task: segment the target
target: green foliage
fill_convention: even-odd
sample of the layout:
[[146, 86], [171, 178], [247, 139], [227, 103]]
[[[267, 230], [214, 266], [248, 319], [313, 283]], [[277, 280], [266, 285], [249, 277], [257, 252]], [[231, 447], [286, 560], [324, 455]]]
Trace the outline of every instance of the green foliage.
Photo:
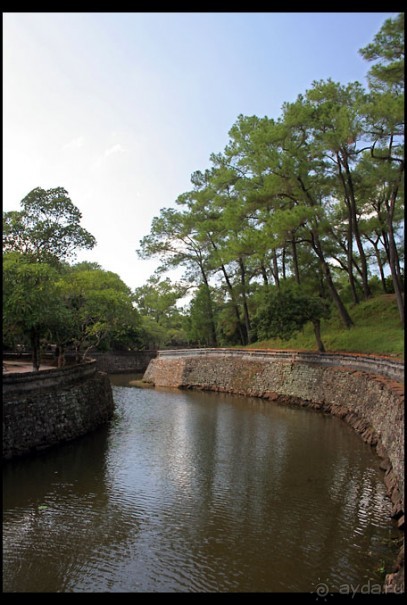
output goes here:
[[[321, 321], [321, 326], [325, 347], [328, 352], [340, 351], [384, 355], [392, 355], [398, 358], [404, 359], [404, 331], [401, 327], [394, 295], [385, 295], [381, 294], [352, 307], [352, 313], [355, 324], [350, 331], [342, 327], [337, 314], [333, 309], [331, 318]], [[288, 340], [277, 338], [258, 340], [249, 347], [258, 348], [315, 350], [315, 337], [312, 326], [308, 324], [304, 328], [302, 332], [298, 332]]]
[[80, 226], [81, 214], [79, 210], [72, 202], [65, 189], [60, 187], [53, 189], [45, 190], [41, 188], [34, 188], [21, 202], [22, 210], [3, 213], [3, 251], [16, 251], [26, 254], [30, 254], [34, 259], [54, 263], [72, 258], [78, 248], [92, 249], [96, 243], [95, 239], [90, 233]]
[[193, 298], [190, 303], [187, 313], [187, 318], [185, 319], [186, 331], [189, 341], [199, 346], [205, 346], [212, 347], [214, 346], [213, 323], [212, 318], [214, 312], [212, 302], [212, 297], [206, 285], [201, 284], [195, 293]]
[[326, 301], [319, 297], [306, 294], [300, 287], [291, 286], [283, 289], [271, 288], [267, 288], [264, 293], [262, 302], [259, 306], [257, 312], [256, 321], [257, 337], [260, 339], [278, 337], [284, 340], [289, 340], [296, 332], [301, 331], [307, 322], [319, 321], [330, 316], [330, 308]]
[[[392, 309], [397, 302], [399, 321], [404, 322], [403, 271], [404, 175], [404, 14], [386, 21], [372, 42], [359, 52], [372, 64], [367, 92], [358, 82], [343, 84], [328, 79], [315, 82], [292, 103], [284, 103], [278, 120], [239, 115], [229, 132], [229, 140], [223, 152], [210, 155], [211, 168], [192, 173], [190, 190], [178, 195], [175, 208], [163, 208], [153, 220], [150, 233], [140, 241], [139, 258], [159, 258], [160, 268], [147, 284], [132, 293], [117, 275], [103, 271], [97, 263], [67, 264], [79, 247], [92, 248], [96, 240], [80, 226], [81, 215], [62, 188], [32, 190], [22, 202], [22, 211], [3, 213], [5, 264], [4, 287], [8, 294], [5, 311], [5, 334], [9, 342], [49, 333], [62, 346], [75, 342], [78, 348], [100, 347], [183, 346], [188, 343], [212, 346], [246, 345], [251, 339], [272, 338], [274, 343], [293, 343], [297, 347], [323, 347], [319, 334], [321, 326], [327, 347], [361, 351], [400, 350], [401, 325], [389, 324], [386, 333], [365, 325], [360, 312], [372, 294], [393, 292]], [[185, 286], [174, 284], [162, 274], [174, 268], [182, 268]], [[189, 308], [182, 312], [178, 303], [191, 287], [194, 292]]]
[[384, 291], [389, 291], [383, 275], [390, 274], [401, 318], [404, 322], [404, 304], [401, 274], [404, 260], [402, 235], [404, 200], [404, 44], [404, 17], [401, 13], [396, 19], [386, 21], [372, 43], [360, 51], [366, 60], [376, 62], [369, 73], [369, 91], [357, 82], [342, 84], [330, 79], [316, 81], [293, 102], [283, 104], [281, 117], [275, 119], [239, 115], [229, 132], [229, 140], [223, 152], [210, 154], [210, 169], [195, 171], [191, 177], [191, 189], [178, 196], [175, 208], [165, 208], [153, 219], [151, 233], [142, 240], [140, 254], [144, 258], [159, 257], [162, 271], [176, 267], [185, 269], [185, 278], [196, 288], [205, 287], [210, 294], [209, 313], [204, 318], [203, 301], [197, 298], [191, 308], [190, 333], [196, 341], [207, 342], [210, 329], [221, 344], [246, 344], [255, 333], [277, 332], [287, 336], [300, 329], [306, 319], [290, 300], [293, 317], [278, 320], [261, 319], [254, 293], [258, 285], [282, 287], [291, 279], [301, 286], [302, 294], [316, 298], [298, 303], [300, 309], [308, 308], [317, 341], [323, 310], [318, 308], [321, 298], [329, 300], [347, 329], [354, 325], [346, 303], [367, 300], [372, 294], [369, 283], [372, 274], [380, 272]]
[[186, 335], [184, 329], [184, 319], [180, 310], [177, 305], [178, 301], [186, 294], [186, 287], [179, 284], [172, 284], [169, 278], [162, 279], [157, 275], [151, 276], [146, 285], [135, 289], [134, 296], [134, 301], [140, 314], [143, 328], [144, 338], [150, 348], [178, 346], [185, 346], [186, 342]]
[[142, 345], [141, 333], [142, 329], [140, 316], [133, 304], [131, 291], [116, 273], [91, 267], [82, 269], [80, 265], [60, 277], [59, 286], [62, 298], [73, 319], [74, 333], [73, 341], [78, 349], [87, 350], [93, 347], [109, 348], [114, 347], [137, 348]]
[[404, 13], [400, 13], [395, 19], [387, 19], [380, 30], [375, 36], [373, 41], [359, 51], [365, 60], [372, 62], [377, 62], [371, 68], [368, 75], [369, 84], [373, 89], [385, 86], [400, 89], [404, 89], [404, 56], [405, 52], [404, 29]]
[[32, 262], [32, 257], [15, 252], [4, 253], [3, 262], [3, 332], [6, 342], [12, 343], [18, 340], [29, 341], [33, 352], [33, 366], [36, 371], [39, 367], [39, 357], [40, 339], [48, 333], [50, 325], [60, 323], [63, 318], [63, 310], [56, 284], [58, 273], [54, 267], [46, 263], [38, 263]]
[[78, 353], [85, 355], [92, 347], [133, 349], [143, 347], [143, 330], [140, 316], [133, 303], [131, 292], [117, 274], [99, 269], [92, 265], [84, 264], [74, 267], [63, 265], [54, 266], [43, 262], [34, 262], [32, 255], [15, 252], [9, 252], [4, 254], [3, 273], [3, 332], [6, 343], [30, 342], [33, 352], [33, 363], [37, 370], [39, 362], [39, 348], [41, 339], [57, 344], [61, 351], [70, 346], [74, 346]]
[[143, 341], [148, 349], [152, 349], [165, 348], [166, 343], [169, 341], [169, 337], [168, 330], [157, 323], [152, 317], [146, 316], [141, 316], [141, 322], [143, 338]]
[[34, 263], [24, 255], [15, 252], [3, 254], [3, 310], [6, 324], [14, 323], [29, 329], [34, 326], [45, 326], [51, 311], [56, 292], [55, 282], [57, 277], [56, 269], [45, 263]]

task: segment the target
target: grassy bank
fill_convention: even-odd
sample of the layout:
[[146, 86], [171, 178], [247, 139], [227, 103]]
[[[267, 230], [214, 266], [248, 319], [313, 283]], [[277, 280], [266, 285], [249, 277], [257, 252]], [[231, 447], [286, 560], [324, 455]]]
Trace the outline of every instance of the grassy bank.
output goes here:
[[[404, 359], [404, 331], [401, 326], [394, 294], [377, 296], [368, 301], [355, 305], [349, 305], [348, 309], [355, 325], [349, 330], [344, 328], [337, 314], [333, 311], [331, 319], [321, 322], [321, 336], [327, 352], [333, 352], [338, 351], [390, 355], [400, 359]], [[304, 326], [304, 330], [289, 340], [273, 339], [254, 343], [248, 347], [255, 348], [271, 348], [317, 350], [312, 324]]]

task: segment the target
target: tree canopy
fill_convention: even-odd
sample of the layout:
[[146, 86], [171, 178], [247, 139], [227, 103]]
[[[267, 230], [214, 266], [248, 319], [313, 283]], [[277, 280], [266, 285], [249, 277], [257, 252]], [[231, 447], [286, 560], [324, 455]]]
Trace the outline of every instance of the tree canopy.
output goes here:
[[92, 249], [96, 243], [95, 238], [79, 224], [82, 217], [81, 213], [68, 196], [67, 191], [61, 187], [47, 190], [37, 187], [30, 192], [21, 202], [22, 211], [12, 211], [3, 213], [3, 251], [17, 251], [48, 262], [65, 261], [73, 258], [78, 249]]
[[[328, 79], [315, 81], [293, 101], [284, 103], [276, 118], [239, 115], [229, 131], [227, 144], [221, 152], [210, 154], [209, 167], [192, 173], [190, 187], [153, 217], [150, 232], [141, 239], [137, 253], [140, 259], [158, 258], [159, 268], [146, 284], [132, 292], [116, 274], [105, 270], [97, 263], [72, 264], [79, 249], [93, 249], [97, 240], [81, 225], [82, 215], [62, 186], [51, 189], [34, 188], [21, 202], [21, 210], [3, 213], [3, 331], [6, 343], [29, 342], [33, 352], [33, 367], [38, 369], [41, 343], [48, 341], [58, 344], [63, 364], [63, 351], [70, 346], [83, 356], [92, 348], [133, 348], [195, 345], [212, 346], [246, 345], [259, 338], [278, 336], [286, 338], [309, 322], [313, 324], [318, 350], [324, 350], [320, 323], [334, 311], [345, 329], [353, 328], [352, 309], [372, 295], [372, 285], [394, 293], [402, 327], [404, 323], [404, 13], [386, 20], [370, 44], [358, 51], [369, 65], [367, 89], [358, 82], [341, 83]], [[175, 283], [166, 274], [176, 268], [183, 276]], [[189, 301], [183, 308], [179, 305], [187, 294]]]
[[[267, 308], [267, 318], [259, 322], [259, 292], [264, 288], [277, 291], [293, 280], [304, 294], [296, 297], [296, 306], [313, 309], [308, 319], [316, 329], [327, 308], [335, 309], [344, 327], [351, 328], [353, 323], [350, 307], [370, 298], [372, 278], [379, 275], [384, 293], [389, 291], [389, 279], [398, 304], [400, 322], [404, 326], [404, 260], [402, 232], [404, 212], [404, 17], [401, 13], [396, 18], [387, 20], [372, 42], [359, 52], [368, 61], [374, 63], [368, 72], [368, 89], [357, 82], [343, 84], [329, 79], [316, 81], [294, 101], [285, 103], [278, 118], [239, 115], [229, 132], [229, 140], [222, 153], [211, 153], [209, 168], [192, 173], [190, 189], [178, 196], [173, 207], [164, 208], [153, 220], [150, 233], [140, 240], [139, 257], [159, 259], [161, 274], [175, 267], [184, 269], [183, 278], [194, 293], [189, 307], [188, 332], [197, 342], [247, 345], [255, 336], [257, 327], [267, 322], [269, 333], [275, 332], [275, 321], [271, 318], [272, 308]], [[269, 295], [277, 317], [284, 305], [275, 292]], [[305, 316], [296, 314], [295, 322], [286, 317], [287, 329], [290, 324], [300, 326]], [[290, 308], [294, 308], [294, 299], [290, 299]]]

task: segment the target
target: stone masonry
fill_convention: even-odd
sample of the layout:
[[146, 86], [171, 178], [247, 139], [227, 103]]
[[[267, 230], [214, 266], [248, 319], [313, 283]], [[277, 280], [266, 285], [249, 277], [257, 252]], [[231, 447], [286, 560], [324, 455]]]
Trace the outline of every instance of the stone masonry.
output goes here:
[[[388, 495], [392, 503], [392, 516], [400, 529], [404, 529], [404, 387], [403, 383], [381, 373], [370, 372], [353, 368], [349, 365], [325, 365], [296, 360], [252, 357], [242, 351], [239, 355], [233, 349], [230, 353], [216, 354], [203, 351], [199, 354], [193, 353], [167, 352], [151, 361], [142, 380], [158, 387], [205, 390], [232, 393], [269, 399], [279, 404], [307, 406], [339, 417], [351, 425], [367, 443], [376, 448], [377, 454], [382, 458], [381, 467], [385, 472], [384, 479]], [[394, 574], [388, 574], [386, 585], [389, 592], [399, 590], [404, 584], [404, 545], [400, 551]]]

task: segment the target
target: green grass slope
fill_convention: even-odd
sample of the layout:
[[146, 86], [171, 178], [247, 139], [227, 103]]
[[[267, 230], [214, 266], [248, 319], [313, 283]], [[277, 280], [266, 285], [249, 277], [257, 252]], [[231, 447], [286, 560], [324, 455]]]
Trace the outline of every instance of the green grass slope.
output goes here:
[[[321, 334], [324, 345], [327, 352], [352, 352], [393, 356], [400, 359], [404, 359], [404, 330], [401, 325], [394, 295], [380, 295], [357, 305], [349, 305], [348, 310], [355, 325], [349, 330], [344, 328], [337, 313], [333, 311], [330, 319], [321, 322]], [[308, 323], [302, 331], [289, 340], [274, 339], [253, 343], [248, 347], [255, 348], [317, 350], [316, 342], [312, 325]]]

